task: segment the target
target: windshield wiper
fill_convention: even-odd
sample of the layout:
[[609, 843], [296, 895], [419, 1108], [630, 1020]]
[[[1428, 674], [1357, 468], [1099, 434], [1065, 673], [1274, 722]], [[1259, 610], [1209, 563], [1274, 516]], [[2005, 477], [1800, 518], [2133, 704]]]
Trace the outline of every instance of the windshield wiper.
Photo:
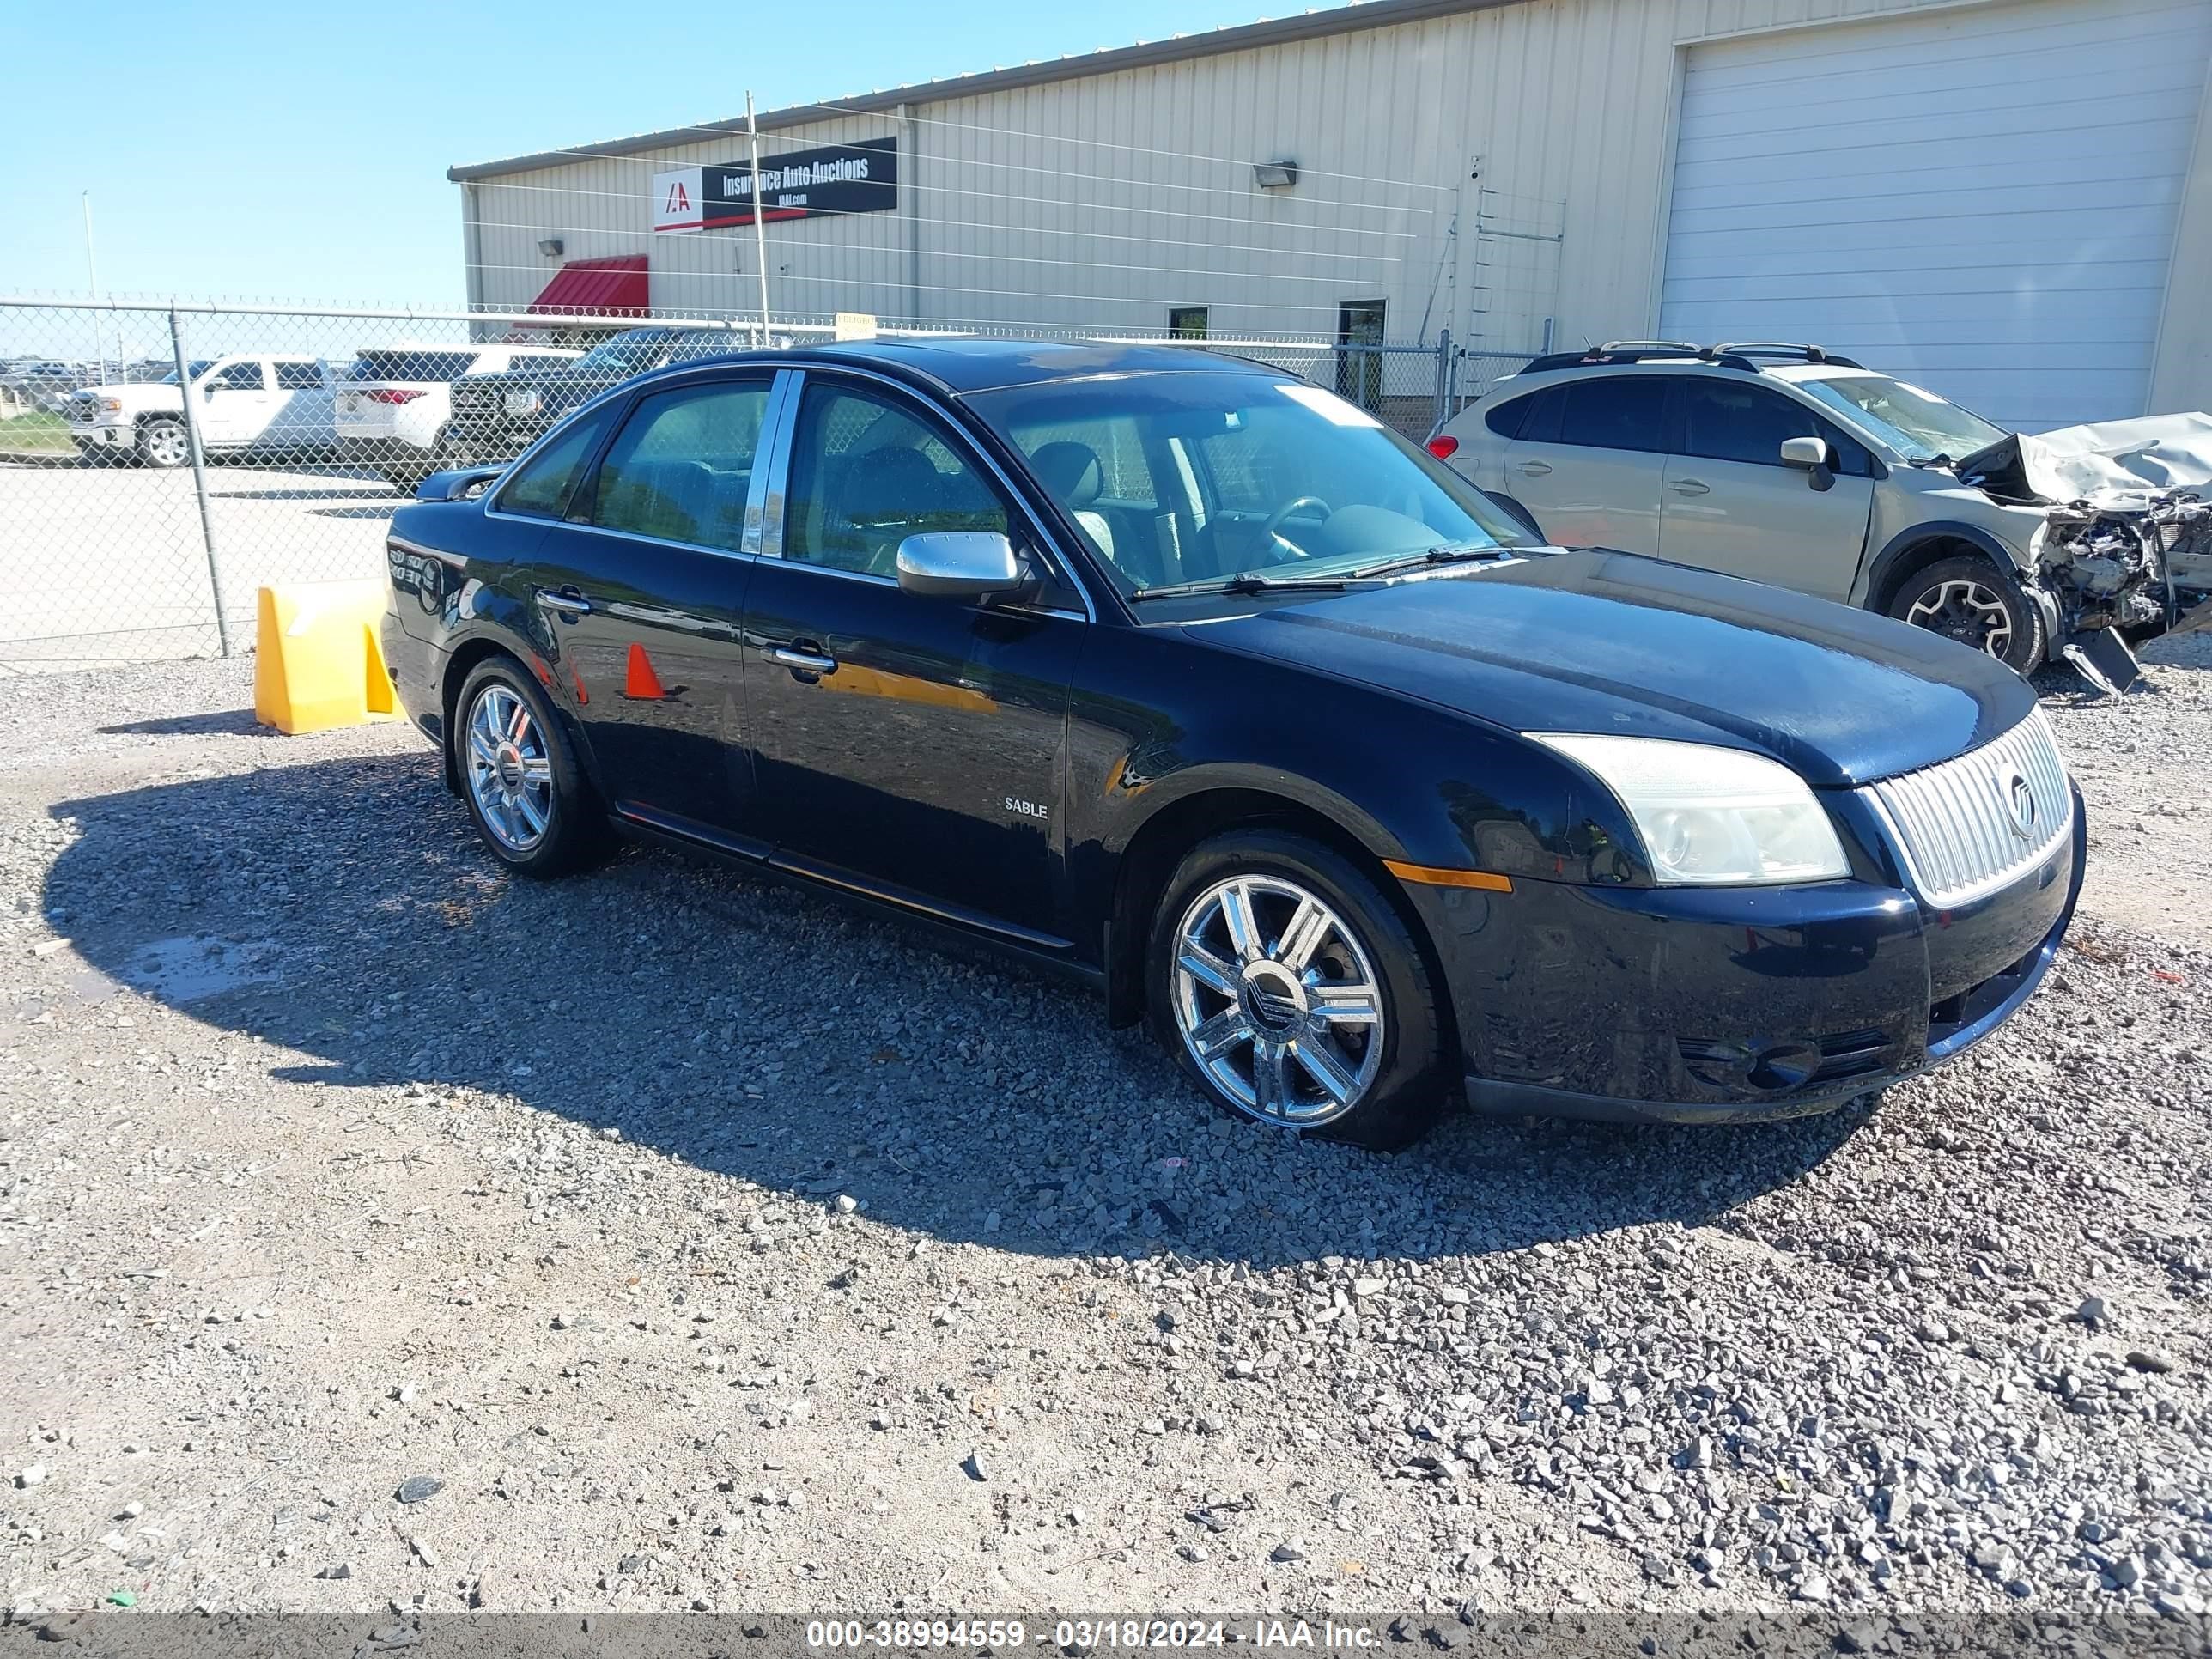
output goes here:
[[1364, 586], [1364, 573], [1354, 572], [1335, 576], [1271, 577], [1252, 573], [1241, 574], [1224, 580], [1202, 580], [1137, 589], [1129, 596], [1132, 601], [1203, 593], [1237, 594], [1297, 591], [1342, 591], [1356, 584]]
[[1471, 561], [1490, 562], [1514, 557], [1515, 550], [1500, 544], [1463, 544], [1431, 548], [1419, 554], [1407, 555], [1359, 568], [1352, 574], [1359, 577], [1378, 577], [1413, 568]]

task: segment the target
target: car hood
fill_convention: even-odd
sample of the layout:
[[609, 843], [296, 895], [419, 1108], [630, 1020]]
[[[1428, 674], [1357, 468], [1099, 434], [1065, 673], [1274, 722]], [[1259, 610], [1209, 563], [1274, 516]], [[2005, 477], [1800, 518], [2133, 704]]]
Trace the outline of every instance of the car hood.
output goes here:
[[128, 384], [104, 385], [84, 388], [74, 395], [96, 399], [114, 399], [127, 409], [145, 409], [181, 406], [176, 386], [158, 382], [138, 382]]
[[1817, 787], [1869, 782], [1952, 757], [2011, 728], [2035, 706], [2034, 692], [2002, 664], [1923, 629], [1796, 592], [1626, 554], [1590, 550], [1536, 556], [1479, 572], [1261, 606], [1248, 614], [1193, 628], [1194, 635], [1218, 646], [1301, 665], [1443, 705], [1513, 731], [1586, 732], [1698, 741], [1756, 750], [1783, 762]]

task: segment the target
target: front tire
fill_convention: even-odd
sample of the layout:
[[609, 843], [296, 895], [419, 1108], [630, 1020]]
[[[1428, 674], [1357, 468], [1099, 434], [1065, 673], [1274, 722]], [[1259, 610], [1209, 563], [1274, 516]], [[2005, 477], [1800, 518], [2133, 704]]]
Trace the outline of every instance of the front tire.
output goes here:
[[472, 669], [458, 697], [449, 739], [463, 799], [489, 851], [510, 870], [534, 878], [550, 878], [586, 867], [604, 854], [607, 841], [605, 816], [596, 793], [581, 769], [557, 715], [528, 674], [511, 658], [494, 657]]
[[1284, 831], [1256, 830], [1230, 832], [1194, 848], [1169, 880], [1155, 916], [1147, 957], [1147, 1002], [1154, 1036], [1220, 1106], [1261, 1123], [1388, 1152], [1411, 1145], [1433, 1124], [1442, 1109], [1445, 1044], [1438, 1000], [1420, 951], [1405, 920], [1368, 877], [1329, 848]]
[[1887, 614], [1978, 649], [2025, 676], [2041, 665], [2045, 647], [2042, 615], [2015, 583], [1988, 560], [1972, 554], [1940, 559], [1907, 578], [1893, 598]]
[[137, 449], [145, 465], [167, 471], [186, 465], [191, 459], [190, 436], [183, 420], [162, 416], [142, 422], [137, 437]]

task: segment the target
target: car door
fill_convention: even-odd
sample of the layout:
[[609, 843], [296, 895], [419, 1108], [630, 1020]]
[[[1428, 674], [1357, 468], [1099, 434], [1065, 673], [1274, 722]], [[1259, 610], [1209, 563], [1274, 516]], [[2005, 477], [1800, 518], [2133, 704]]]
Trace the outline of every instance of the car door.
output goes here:
[[269, 421], [258, 438], [259, 446], [303, 457], [335, 445], [335, 398], [323, 363], [313, 359], [277, 358], [269, 363], [271, 383]]
[[[1718, 369], [1681, 378], [1674, 453], [1667, 457], [1659, 552], [1667, 559], [1849, 602], [1862, 557], [1873, 501], [1872, 457], [1857, 441], [1799, 402], [1738, 372]], [[1809, 436], [1826, 441], [1834, 465], [1810, 470], [1783, 465], [1778, 453], [1784, 439]]]
[[1660, 501], [1665, 465], [1664, 437], [1668, 380], [1655, 374], [1581, 374], [1547, 387], [1534, 400], [1504, 457], [1504, 490], [1532, 513], [1549, 542], [1567, 546], [1602, 546], [1648, 556], [1658, 553], [1661, 540]]
[[737, 838], [750, 786], [740, 636], [760, 520], [757, 463], [775, 383], [772, 371], [758, 369], [686, 381], [587, 415], [555, 436], [549, 451], [583, 428], [586, 444], [616, 423], [601, 458], [550, 526], [530, 575], [532, 600], [545, 616], [560, 678], [590, 747], [599, 784], [616, 811], [663, 830], [726, 844]]
[[203, 440], [212, 447], [238, 447], [253, 445], [269, 423], [272, 395], [268, 387], [266, 364], [260, 359], [240, 359], [225, 364], [204, 377], [194, 390], [201, 400], [198, 417]]
[[[746, 608], [746, 683], [755, 753], [760, 830], [782, 862], [832, 881], [1055, 948], [1066, 945], [1059, 906], [1065, 723], [1069, 684], [1089, 625], [1080, 596], [1059, 578], [1034, 524], [989, 462], [917, 400], [886, 384], [811, 369], [793, 411], [785, 491], [770, 496], [766, 544]], [[1049, 583], [1036, 603], [972, 603], [907, 592], [896, 580], [896, 547], [908, 534], [946, 529], [1007, 532]]]

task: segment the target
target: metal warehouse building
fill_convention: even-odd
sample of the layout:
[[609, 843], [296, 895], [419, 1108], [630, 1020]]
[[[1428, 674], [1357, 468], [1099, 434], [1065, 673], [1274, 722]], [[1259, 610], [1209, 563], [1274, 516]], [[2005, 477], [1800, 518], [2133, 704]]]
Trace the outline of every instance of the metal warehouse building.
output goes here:
[[[1499, 354], [1611, 337], [1812, 340], [1911, 376], [2001, 421], [2029, 428], [2212, 404], [2212, 0], [1372, 0], [1364, 4], [762, 114], [759, 141], [770, 301], [780, 317], [865, 310], [890, 323], [1050, 326], [1352, 341], [1453, 339]], [[742, 118], [451, 170], [464, 189], [469, 297], [479, 307], [600, 304], [626, 312], [750, 311], [759, 297], [749, 137]]]

